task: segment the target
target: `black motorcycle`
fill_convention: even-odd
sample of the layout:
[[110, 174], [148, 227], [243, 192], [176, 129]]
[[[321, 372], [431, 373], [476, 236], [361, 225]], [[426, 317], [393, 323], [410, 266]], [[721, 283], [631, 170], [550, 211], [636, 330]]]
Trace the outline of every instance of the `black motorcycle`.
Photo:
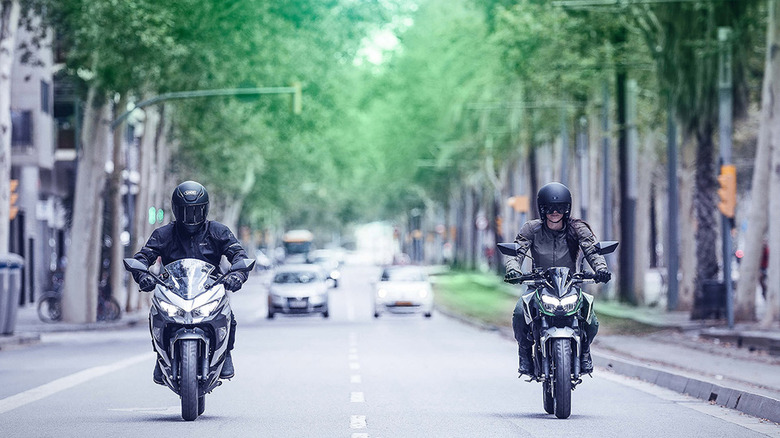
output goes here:
[[222, 282], [227, 275], [234, 272], [251, 272], [255, 265], [254, 261], [244, 259], [231, 266], [227, 273], [218, 277], [214, 266], [204, 261], [196, 259], [181, 259], [165, 266], [160, 276], [154, 275], [142, 262], [128, 257], [123, 264], [130, 273], [149, 273], [158, 283], [154, 291], [149, 319], [154, 348], [157, 353], [165, 384], [181, 397], [182, 419], [189, 421], [194, 420], [205, 411], [205, 396], [222, 383], [219, 378], [226, 354], [232, 314], [228, 296]]
[[[528, 292], [522, 296], [524, 317], [530, 328], [534, 339], [533, 354], [534, 374], [529, 381], [541, 381], [543, 388], [543, 402], [545, 411], [550, 414], [555, 414], [557, 418], [569, 418], [571, 411], [571, 392], [581, 381], [580, 361], [585, 334], [582, 325], [583, 321], [590, 323], [593, 316], [593, 296], [582, 291], [581, 284], [595, 283], [593, 273], [581, 272], [572, 273], [567, 267], [552, 267], [544, 270], [537, 270], [529, 274], [504, 279], [511, 284], [528, 284]], [[519, 245], [515, 243], [499, 243], [498, 248], [502, 254], [513, 257], [519, 255]], [[598, 253], [604, 255], [614, 251], [619, 242], [600, 242], [596, 246]]]

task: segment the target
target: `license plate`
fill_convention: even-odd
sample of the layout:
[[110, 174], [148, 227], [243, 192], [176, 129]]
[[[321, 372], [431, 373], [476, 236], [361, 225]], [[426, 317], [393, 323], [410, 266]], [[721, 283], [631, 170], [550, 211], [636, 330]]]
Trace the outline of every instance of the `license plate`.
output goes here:
[[303, 308], [307, 307], [307, 304], [306, 300], [290, 300], [288, 304], [290, 308]]
[[412, 306], [413, 304], [412, 302], [408, 301], [396, 301], [395, 304], [395, 306]]

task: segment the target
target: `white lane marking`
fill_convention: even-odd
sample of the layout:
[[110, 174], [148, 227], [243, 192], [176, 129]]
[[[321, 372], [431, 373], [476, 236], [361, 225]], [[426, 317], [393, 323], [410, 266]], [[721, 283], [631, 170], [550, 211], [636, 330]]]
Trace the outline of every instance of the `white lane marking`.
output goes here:
[[356, 362], [353, 362], [349, 364], [351, 370], [356, 370], [360, 369], [360, 364]]
[[367, 427], [366, 420], [366, 416], [364, 415], [351, 415], [350, 420], [350, 427], [353, 429], [363, 429]]
[[357, 354], [358, 351], [356, 347], [351, 347], [349, 350], [349, 354]]
[[0, 400], [0, 414], [4, 413], [25, 405], [42, 399], [57, 393], [71, 388], [91, 380], [133, 365], [140, 362], [152, 360], [154, 353], [150, 352], [135, 356], [107, 365], [94, 367], [66, 376], [45, 384]]
[[357, 335], [355, 332], [351, 332], [349, 335], [349, 346], [352, 347], [357, 347]]
[[350, 399], [351, 402], [356, 403], [361, 403], [365, 402], [364, 392], [351, 392]]
[[351, 436], [351, 438], [369, 438], [369, 434], [365, 433], [353, 433]]
[[362, 383], [362, 380], [361, 375], [352, 375], [350, 379], [350, 382], [353, 383], [358, 383], [356, 384]]
[[349, 360], [352, 361], [358, 361], [359, 359], [358, 355], [356, 354], [350, 354], [349, 356]]

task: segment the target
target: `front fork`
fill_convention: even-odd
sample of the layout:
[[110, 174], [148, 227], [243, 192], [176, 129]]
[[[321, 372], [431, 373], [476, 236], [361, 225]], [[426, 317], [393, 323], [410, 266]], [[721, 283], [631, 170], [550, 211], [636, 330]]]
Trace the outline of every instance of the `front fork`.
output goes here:
[[581, 371], [580, 359], [582, 352], [582, 335], [578, 319], [579, 318], [573, 317], [570, 325], [562, 328], [556, 327], [551, 327], [548, 318], [541, 315], [533, 326], [532, 324], [534, 337], [534, 348], [535, 352], [534, 357], [536, 373], [536, 380], [543, 381], [550, 381], [553, 371], [550, 361], [551, 355], [550, 353], [552, 340], [562, 338], [572, 340], [572, 358], [573, 364], [572, 381], [578, 383]]

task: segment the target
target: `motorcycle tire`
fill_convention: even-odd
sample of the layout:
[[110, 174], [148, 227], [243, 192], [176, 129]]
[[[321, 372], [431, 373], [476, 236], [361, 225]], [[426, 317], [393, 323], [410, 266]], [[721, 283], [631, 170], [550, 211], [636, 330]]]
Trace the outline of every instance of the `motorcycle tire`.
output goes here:
[[549, 380], [543, 382], [542, 386], [543, 392], [543, 404], [545, 412], [549, 414], [554, 414], [554, 400], [552, 390], [552, 386]]
[[181, 414], [184, 421], [192, 421], [196, 419], [198, 415], [198, 379], [197, 375], [198, 363], [198, 341], [193, 339], [186, 339], [181, 342], [181, 358], [180, 362], [181, 366], [180, 380]]
[[199, 416], [202, 415], [205, 410], [205, 395], [201, 395], [203, 396], [198, 397], [198, 414]]
[[569, 418], [571, 411], [571, 398], [572, 384], [571, 380], [572, 366], [572, 356], [571, 343], [570, 339], [562, 338], [552, 340], [553, 377], [553, 383], [554, 413], [557, 418], [562, 419]]
[[50, 296], [44, 296], [38, 301], [37, 312], [40, 320], [47, 323], [51, 323], [60, 321], [62, 317], [61, 306], [61, 302], [58, 297]]

